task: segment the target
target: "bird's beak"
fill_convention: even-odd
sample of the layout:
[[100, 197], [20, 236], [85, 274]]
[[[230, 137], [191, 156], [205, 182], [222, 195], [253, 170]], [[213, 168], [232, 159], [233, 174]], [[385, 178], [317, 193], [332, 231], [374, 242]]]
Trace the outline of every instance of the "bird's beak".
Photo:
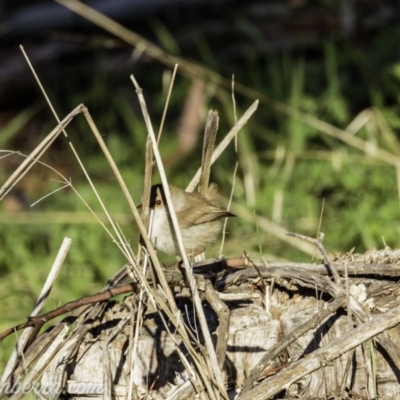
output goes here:
[[[142, 209], [143, 207], [142, 203], [141, 205], [140, 203], [139, 205], [135, 207], [138, 209]], [[149, 207], [152, 208], [154, 208], [155, 203], [153, 202], [152, 202]]]

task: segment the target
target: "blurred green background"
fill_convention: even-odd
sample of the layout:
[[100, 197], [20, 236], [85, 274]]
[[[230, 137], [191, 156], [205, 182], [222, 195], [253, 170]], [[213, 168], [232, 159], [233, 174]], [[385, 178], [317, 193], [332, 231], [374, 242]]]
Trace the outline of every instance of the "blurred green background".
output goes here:
[[[228, 199], [234, 180], [233, 211], [239, 218], [229, 220], [223, 253], [225, 257], [238, 257], [245, 251], [253, 258], [280, 259], [304, 262], [313, 260], [313, 253], [303, 251], [282, 237], [282, 231], [293, 231], [315, 237], [320, 229], [325, 235], [324, 244], [330, 252], [363, 252], [372, 247], [398, 247], [399, 221], [399, 138], [400, 36], [396, 12], [392, 19], [376, 12], [371, 1], [369, 7], [342, 5], [348, 2], [284, 2], [264, 20], [235, 1], [225, 3], [215, 10], [175, 21], [156, 13], [137, 26], [139, 32], [161, 48], [165, 53], [207, 68], [208, 72], [199, 74], [195, 68], [178, 68], [160, 146], [170, 183], [184, 188], [200, 165], [203, 130], [208, 109], [219, 111], [220, 123], [217, 142], [221, 140], [239, 117], [257, 99], [261, 100], [258, 109], [239, 134], [236, 153], [233, 142], [212, 168], [212, 180], [218, 184], [222, 195]], [[100, 290], [108, 278], [126, 262], [123, 255], [72, 190], [67, 188], [42, 198], [61, 186], [60, 177], [44, 165], [36, 165], [0, 203], [0, 331], [23, 320], [29, 315], [64, 237], [72, 238], [72, 245], [46, 306], [45, 311]], [[155, 131], [159, 129], [173, 67], [169, 59], [156, 60], [143, 48], [133, 47], [103, 30], [92, 28], [86, 22], [85, 29], [56, 31], [47, 41], [15, 35], [6, 45], [15, 49], [17, 40], [24, 45], [61, 119], [81, 102], [87, 106], [131, 191], [134, 201], [139, 205], [143, 181], [146, 129], [129, 75], [133, 73], [143, 89]], [[23, 160], [16, 152], [28, 155], [57, 124], [26, 66], [6, 76], [7, 85], [0, 95], [0, 150], [14, 151], [0, 153], [0, 184], [4, 183]], [[105, 205], [120, 226], [133, 249], [137, 248], [138, 232], [123, 196], [103, 155], [83, 116], [79, 114], [67, 128], [70, 140], [79, 154]], [[60, 136], [41, 160], [65, 176], [92, 208], [101, 214], [100, 207], [65, 138]], [[50, 44], [65, 51], [43, 62], [37, 61], [41, 47]], [[0, 345], [0, 371], [6, 360], [15, 338], [8, 338]], [[219, 256], [220, 242], [206, 252], [208, 257]], [[247, 6], [267, 7], [264, 3], [250, 1]], [[235, 82], [234, 103], [231, 88], [232, 74]], [[161, 255], [166, 265], [174, 260]], [[235, 164], [238, 160], [238, 171], [234, 179]]]

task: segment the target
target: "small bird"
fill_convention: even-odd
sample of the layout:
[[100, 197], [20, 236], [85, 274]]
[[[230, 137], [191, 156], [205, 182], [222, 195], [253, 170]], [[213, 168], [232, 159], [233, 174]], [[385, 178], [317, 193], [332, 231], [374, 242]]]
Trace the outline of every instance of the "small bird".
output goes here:
[[[176, 213], [183, 240], [184, 247], [188, 255], [194, 256], [200, 254], [209, 246], [213, 243], [217, 235], [222, 230], [222, 219], [226, 217], [231, 217], [236, 216], [220, 207], [215, 198], [217, 194], [217, 187], [211, 183], [205, 195], [187, 192], [179, 188], [173, 186], [169, 186], [174, 209]], [[155, 249], [169, 255], [180, 255], [179, 247], [177, 242], [175, 233], [165, 197], [164, 191], [161, 184], [152, 185], [150, 200], [150, 208], [154, 210], [152, 228], [150, 239]]]

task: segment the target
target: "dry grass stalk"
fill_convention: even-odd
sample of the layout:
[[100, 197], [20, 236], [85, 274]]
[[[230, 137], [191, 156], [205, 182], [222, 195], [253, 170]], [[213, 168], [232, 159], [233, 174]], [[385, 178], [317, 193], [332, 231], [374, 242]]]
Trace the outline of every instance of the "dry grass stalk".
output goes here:
[[[291, 238], [287, 236], [287, 230], [278, 224], [271, 221], [261, 215], [257, 215], [256, 218], [257, 222], [257, 226], [261, 229], [273, 235], [283, 241], [298, 249], [306, 254], [313, 256], [315, 253], [315, 247], [311, 244], [307, 242], [300, 242]], [[232, 212], [240, 218], [246, 220], [253, 223], [255, 218], [253, 212], [242, 206], [236, 203], [233, 203], [230, 210]]]
[[[213, 152], [211, 162], [212, 165], [227, 147], [229, 143], [233, 140], [241, 129], [248, 121], [252, 115], [257, 109], [259, 101], [257, 99], [245, 112], [240, 119], [236, 122], [234, 126], [226, 135]], [[192, 192], [198, 184], [200, 180], [201, 174], [201, 168], [199, 168], [195, 175], [192, 179], [188, 186], [186, 187], [186, 191]]]
[[9, 192], [26, 174], [47, 150], [51, 145], [54, 141], [64, 129], [72, 120], [75, 116], [81, 112], [81, 106], [78, 106], [60, 122], [58, 126], [54, 128], [32, 152], [18, 168], [14, 172], [5, 183], [1, 186], [0, 191], [0, 202]]
[[[224, 384], [221, 372], [218, 365], [217, 359], [208, 327], [194, 277], [192, 272], [190, 263], [185, 251], [179, 226], [175, 211], [173, 207], [171, 196], [166, 175], [164, 170], [162, 160], [158, 148], [157, 142], [147, 110], [147, 107], [141, 89], [134, 78], [131, 77], [137, 92], [147, 129], [153, 145], [153, 151], [155, 159], [161, 179], [171, 219], [173, 225], [180, 250], [183, 263], [193, 298], [203, 335], [204, 335], [205, 343], [210, 360], [205, 359], [209, 368], [213, 373], [217, 383], [219, 394], [226, 398], [227, 396], [224, 388]], [[162, 270], [158, 271], [156, 268], [158, 274], [163, 274]], [[203, 383], [207, 386], [208, 381]]]
[[[67, 253], [71, 244], [71, 239], [65, 237], [48, 275], [45, 283], [30, 316], [33, 317], [38, 315], [42, 309], [46, 300], [50, 294], [52, 288], [65, 259]], [[23, 355], [24, 349], [30, 345], [29, 338], [34, 328], [26, 328], [20, 336], [1, 377], [0, 383], [5, 383], [17, 365]], [[1, 396], [1, 390], [0, 392], [0, 398]]]
[[204, 138], [203, 143], [202, 160], [200, 169], [201, 169], [200, 181], [198, 187], [199, 192], [205, 196], [209, 187], [210, 181], [210, 177], [212, 161], [212, 157], [216, 135], [217, 133], [219, 120], [218, 113], [210, 110], [208, 114], [205, 130]]
[[[153, 146], [152, 141], [149, 135], [147, 137], [145, 153], [145, 160], [144, 183], [142, 199], [142, 210], [141, 217], [144, 225], [148, 230], [148, 219], [150, 199], [150, 194], [152, 182], [152, 177], [154, 161], [152, 148]], [[170, 84], [162, 118], [159, 130], [157, 137], [157, 144], [160, 141], [162, 133], [163, 126], [165, 121], [168, 106], [172, 92], [172, 90], [177, 71], [177, 65], [176, 65], [173, 72], [172, 77]]]

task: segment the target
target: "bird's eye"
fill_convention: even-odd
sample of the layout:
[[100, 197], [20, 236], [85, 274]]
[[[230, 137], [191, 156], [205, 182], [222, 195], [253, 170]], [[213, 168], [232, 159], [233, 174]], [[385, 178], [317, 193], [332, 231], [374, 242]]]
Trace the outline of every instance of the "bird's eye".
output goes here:
[[155, 204], [157, 205], [161, 205], [162, 203], [162, 201], [160, 200], [156, 200]]

